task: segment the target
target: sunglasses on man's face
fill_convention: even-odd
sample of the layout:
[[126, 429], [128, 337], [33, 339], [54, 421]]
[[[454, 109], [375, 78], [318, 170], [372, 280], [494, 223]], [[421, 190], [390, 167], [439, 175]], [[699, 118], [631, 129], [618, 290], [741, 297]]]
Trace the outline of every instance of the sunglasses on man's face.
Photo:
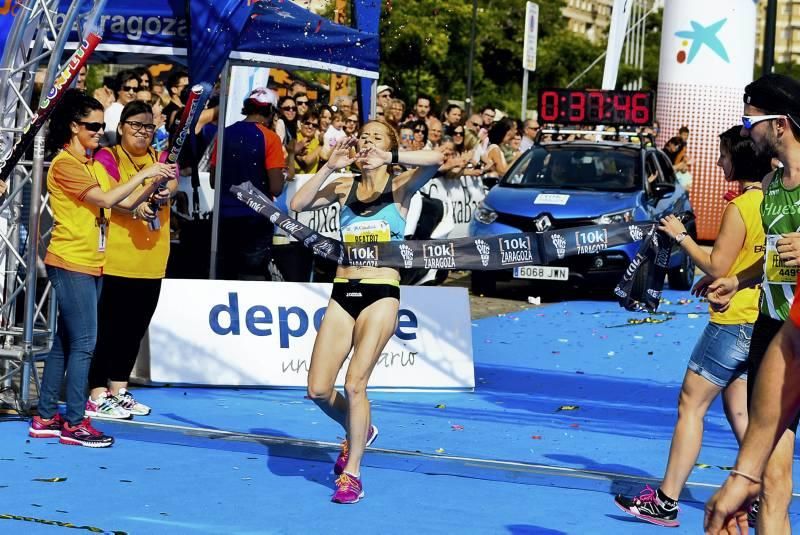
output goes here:
[[286, 107], [281, 107], [281, 110], [286, 111], [297, 111], [297, 107], [293, 106], [284, 106]]
[[304, 122], [303, 124], [307, 127], [316, 128], [320, 125], [319, 124], [318, 122]]
[[121, 92], [135, 92], [139, 89], [138, 88], [137, 86], [127, 86], [127, 85], [121, 87]]
[[84, 126], [88, 130], [92, 132], [97, 132], [101, 130], [105, 130], [106, 125], [105, 122], [94, 122], [78, 121], [77, 124]]
[[421, 129], [415, 129], [414, 131], [415, 133], [419, 133], [424, 134], [425, 132], [425, 130]]
[[769, 120], [786, 117], [784, 115], [755, 115], [747, 116], [749, 115], [742, 116], [742, 123], [745, 129], [750, 130], [757, 124], [764, 121]]
[[456, 130], [458, 131], [454, 131], [453, 135], [456, 136], [462, 136], [464, 135], [464, 131], [462, 130]]
[[413, 135], [406, 134], [402, 134], [404, 135], [401, 135], [401, 139], [406, 140], [413, 140]]
[[306, 106], [308, 105], [308, 101], [296, 101], [296, 104], [299, 106]]

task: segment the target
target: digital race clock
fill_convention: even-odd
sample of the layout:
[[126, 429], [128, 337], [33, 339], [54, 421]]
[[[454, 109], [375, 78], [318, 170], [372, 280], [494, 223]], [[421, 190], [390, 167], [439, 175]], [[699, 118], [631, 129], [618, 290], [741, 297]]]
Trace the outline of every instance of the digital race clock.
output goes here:
[[539, 121], [545, 123], [566, 124], [640, 126], [652, 124], [653, 116], [654, 93], [649, 91], [621, 91], [570, 89], [540, 89], [538, 96], [538, 111]]

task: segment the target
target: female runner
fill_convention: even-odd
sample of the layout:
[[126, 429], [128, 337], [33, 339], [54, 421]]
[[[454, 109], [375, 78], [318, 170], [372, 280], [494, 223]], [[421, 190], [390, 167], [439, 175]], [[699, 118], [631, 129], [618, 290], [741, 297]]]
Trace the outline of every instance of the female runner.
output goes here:
[[[346, 438], [333, 471], [339, 475], [332, 501], [339, 503], [357, 503], [364, 495], [360, 474], [360, 466], [365, 447], [374, 441], [378, 433], [377, 426], [371, 425], [370, 408], [366, 393], [368, 381], [379, 356], [396, 329], [399, 304], [399, 272], [396, 268], [339, 266], [327, 310], [315, 341], [308, 378], [308, 395], [323, 411], [346, 430]], [[371, 120], [362, 127], [356, 140], [348, 138], [337, 143], [328, 161], [295, 195], [290, 204], [294, 211], [316, 210], [336, 203], [340, 205], [340, 225], [342, 238], [345, 243], [381, 242], [403, 240], [405, 232], [405, 218], [412, 195], [433, 176], [442, 162], [441, 152], [427, 150], [399, 152], [397, 134], [388, 124]], [[361, 172], [360, 178], [342, 177], [322, 185], [334, 170], [348, 167], [355, 162]], [[344, 396], [334, 389], [335, 380], [352, 348], [352, 357], [346, 373]], [[413, 168], [392, 177], [390, 164], [399, 164]], [[354, 154], [350, 151], [355, 147], [359, 150]]]

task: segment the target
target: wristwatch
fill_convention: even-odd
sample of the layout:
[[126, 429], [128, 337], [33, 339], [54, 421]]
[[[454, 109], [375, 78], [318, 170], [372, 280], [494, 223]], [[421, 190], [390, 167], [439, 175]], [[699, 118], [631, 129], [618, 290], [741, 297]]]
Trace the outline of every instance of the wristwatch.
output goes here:
[[679, 233], [675, 236], [675, 240], [677, 244], [680, 244], [687, 236], [688, 238], [688, 233], [685, 231]]

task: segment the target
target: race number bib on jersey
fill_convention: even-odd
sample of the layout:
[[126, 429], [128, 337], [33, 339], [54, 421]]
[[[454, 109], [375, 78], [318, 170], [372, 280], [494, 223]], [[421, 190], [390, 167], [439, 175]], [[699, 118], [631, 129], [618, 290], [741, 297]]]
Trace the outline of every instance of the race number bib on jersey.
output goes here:
[[391, 240], [391, 230], [389, 224], [383, 220], [377, 220], [375, 221], [366, 221], [353, 223], [342, 229], [342, 235], [345, 243], [364, 243], [387, 242]]
[[767, 235], [766, 239], [765, 272], [765, 278], [768, 283], [785, 284], [796, 284], [798, 272], [800, 268], [787, 266], [780, 258], [776, 243], [782, 237], [779, 235]]

